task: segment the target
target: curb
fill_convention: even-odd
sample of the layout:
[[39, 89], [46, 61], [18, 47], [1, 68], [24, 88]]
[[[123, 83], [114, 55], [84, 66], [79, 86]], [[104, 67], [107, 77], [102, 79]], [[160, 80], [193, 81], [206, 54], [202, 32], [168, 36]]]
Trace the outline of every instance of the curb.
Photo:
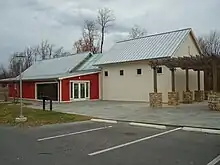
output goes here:
[[201, 128], [187, 127], [183, 127], [182, 130], [187, 131], [200, 132], [212, 134], [220, 134], [220, 130], [211, 129]]
[[164, 125], [148, 124], [142, 123], [130, 122], [129, 125], [133, 126], [137, 126], [148, 127], [161, 129], [165, 129], [168, 128]]
[[91, 119], [91, 121], [100, 122], [111, 123], [115, 124], [120, 122], [121, 123], [127, 123], [132, 126], [137, 126], [148, 127], [160, 129], [167, 129], [169, 127], [178, 127], [183, 128], [180, 130], [186, 131], [197, 132], [201, 132], [211, 134], [220, 134], [220, 129], [216, 128], [217, 129], [213, 128], [197, 127], [198, 126], [193, 127], [185, 125], [181, 125], [167, 124], [162, 124], [158, 123], [160, 124], [150, 123], [140, 123], [132, 121], [119, 120], [115, 121], [117, 120], [105, 119], [98, 119], [95, 118]]
[[97, 119], [94, 118], [90, 120], [96, 122], [101, 122], [114, 124], [119, 123], [117, 121], [113, 120], [109, 120], [101, 119]]

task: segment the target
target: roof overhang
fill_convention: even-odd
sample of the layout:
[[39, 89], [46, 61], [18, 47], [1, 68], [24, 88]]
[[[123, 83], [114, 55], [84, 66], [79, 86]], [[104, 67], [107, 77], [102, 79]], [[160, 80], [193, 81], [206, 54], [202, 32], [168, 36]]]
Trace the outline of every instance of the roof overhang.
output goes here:
[[100, 71], [91, 71], [93, 72], [84, 73], [74, 74], [66, 76], [64, 76], [57, 79], [61, 80], [74, 77], [83, 76], [97, 73], [102, 72]]

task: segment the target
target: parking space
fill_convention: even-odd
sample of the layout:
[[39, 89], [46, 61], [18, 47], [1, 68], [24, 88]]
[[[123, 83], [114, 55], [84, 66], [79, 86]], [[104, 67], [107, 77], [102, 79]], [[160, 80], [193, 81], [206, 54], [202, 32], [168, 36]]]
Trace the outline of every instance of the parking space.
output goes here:
[[[179, 127], [174, 128], [160, 129], [135, 126], [131, 126], [126, 123], [111, 124], [103, 123], [98, 123], [90, 121], [72, 124], [53, 125], [35, 128], [19, 131], [16, 129], [0, 129], [0, 130], [4, 135], [0, 142], [0, 146], [2, 143], [4, 148], [0, 147], [0, 164], [13, 164], [15, 163], [21, 165], [36, 164], [49, 165], [47, 164], [66, 165], [78, 164], [87, 165], [94, 165], [101, 164], [112, 165], [119, 164], [134, 165], [132, 164], [144, 165], [148, 164], [153, 165], [177, 165], [214, 165], [220, 163], [220, 135], [184, 131]], [[10, 156], [10, 150], [13, 150], [13, 154]], [[5, 149], [7, 146], [11, 146], [9, 148]]]

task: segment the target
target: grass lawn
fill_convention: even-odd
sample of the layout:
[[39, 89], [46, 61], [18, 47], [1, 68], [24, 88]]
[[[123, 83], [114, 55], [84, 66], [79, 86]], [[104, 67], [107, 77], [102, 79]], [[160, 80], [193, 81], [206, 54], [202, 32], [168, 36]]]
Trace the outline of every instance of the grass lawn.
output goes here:
[[[38, 110], [25, 107], [23, 107], [23, 114], [26, 118], [27, 116], [27, 121], [23, 124], [26, 126], [38, 126], [48, 124], [63, 123], [88, 120], [90, 119], [90, 117], [78, 115], [61, 113], [60, 112], [48, 111]], [[0, 124], [15, 125], [19, 124], [15, 122], [15, 118], [19, 116], [20, 112], [20, 107], [18, 103], [17, 105], [11, 104], [6, 104], [0, 103]]]

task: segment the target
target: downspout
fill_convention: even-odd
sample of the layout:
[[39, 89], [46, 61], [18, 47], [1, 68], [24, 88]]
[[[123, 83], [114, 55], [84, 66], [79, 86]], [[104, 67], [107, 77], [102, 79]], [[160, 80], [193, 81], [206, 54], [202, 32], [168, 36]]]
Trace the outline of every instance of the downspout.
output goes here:
[[63, 102], [62, 101], [62, 80], [59, 80], [59, 89], [60, 87], [59, 94], [59, 103]]

